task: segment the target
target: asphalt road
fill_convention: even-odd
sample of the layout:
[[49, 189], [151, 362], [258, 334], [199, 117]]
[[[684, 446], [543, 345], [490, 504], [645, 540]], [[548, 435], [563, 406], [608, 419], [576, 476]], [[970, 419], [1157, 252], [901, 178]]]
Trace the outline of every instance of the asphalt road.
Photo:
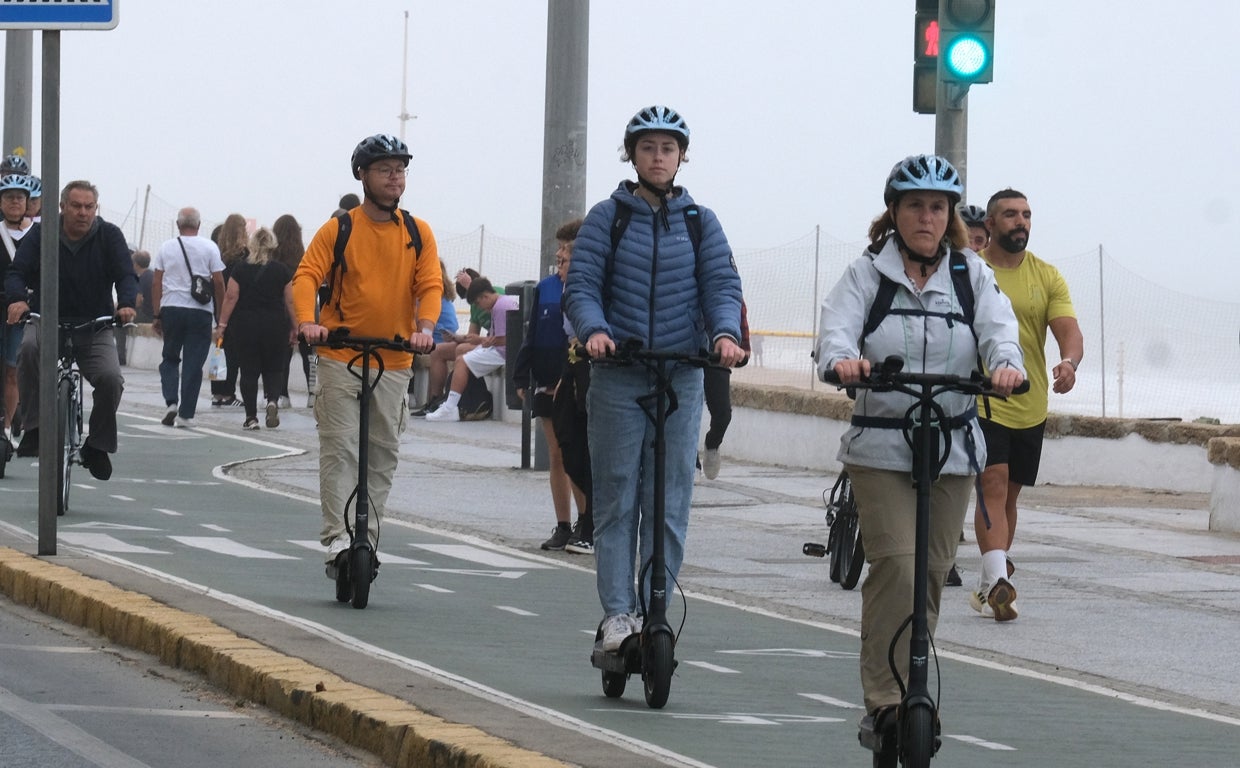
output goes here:
[[[590, 558], [537, 552], [549, 524], [544, 475], [514, 470], [515, 449], [495, 460], [494, 430], [518, 437], [509, 425], [414, 425], [380, 546], [383, 565], [366, 611], [336, 603], [319, 554], [313, 424], [306, 410], [288, 413], [281, 430], [242, 434], [240, 413], [203, 413], [195, 431], [165, 429], [157, 423], [158, 409], [140, 412], [144, 391], [131, 385], [114, 479], [106, 484], [80, 477], [71, 513], [60, 520], [57, 562], [213, 618], [238, 632], [454, 721], [472, 723], [521, 745], [582, 766], [751, 766], [870, 765], [855, 738], [860, 709], [855, 622], [860, 596], [827, 584], [825, 563], [805, 559], [786, 540], [767, 558], [739, 552], [764, 546], [758, 531], [796, 516], [801, 538], [821, 538], [821, 513], [812, 496], [790, 492], [756, 508], [722, 482], [700, 488], [694, 536], [701, 543], [682, 574], [691, 595], [673, 613], [684, 618], [670, 700], [663, 711], [646, 708], [637, 678], [621, 699], [606, 699], [588, 659], [598, 615]], [[935, 764], [977, 766], [1240, 764], [1240, 720], [1202, 685], [1161, 686], [1157, 670], [1140, 671], [1130, 680], [1078, 670], [1077, 645], [1139, 661], [1148, 646], [1178, 642], [1155, 623], [1156, 631], [1108, 637], [1044, 636], [1038, 660], [969, 651], [941, 638], [938, 664], [945, 745]], [[0, 487], [0, 542], [33, 553], [36, 479], [29, 460], [15, 460]], [[1006, 628], [956, 608], [945, 612], [939, 635], [947, 637], [961, 621], [967, 632], [1038, 632], [1037, 610]], [[828, 482], [767, 468], [731, 468], [733, 482], [793, 490]]]

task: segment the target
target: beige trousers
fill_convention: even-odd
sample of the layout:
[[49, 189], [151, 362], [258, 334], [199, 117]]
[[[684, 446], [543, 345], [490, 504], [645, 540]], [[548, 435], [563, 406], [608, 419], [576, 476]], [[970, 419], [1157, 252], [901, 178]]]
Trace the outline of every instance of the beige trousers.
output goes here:
[[[847, 465], [858, 507], [859, 524], [869, 570], [862, 587], [862, 610], [860, 670], [866, 711], [900, 703], [900, 690], [888, 661], [889, 644], [898, 628], [912, 613], [914, 570], [916, 492], [909, 473]], [[973, 484], [972, 476], [942, 475], [932, 487], [928, 567], [927, 611], [928, 626], [932, 637], [936, 627], [944, 580], [954, 561]], [[902, 679], [908, 680], [910, 626], [905, 628], [896, 646], [893, 656]]]
[[[358, 461], [361, 379], [349, 372], [345, 363], [320, 357], [318, 363], [314, 412], [317, 420], [320, 446], [320, 490], [322, 519], [321, 542], [326, 546], [339, 536], [346, 535], [344, 511], [348, 503], [351, 526], [355, 501], [349, 502], [358, 484]], [[370, 543], [377, 550], [379, 528], [398, 461], [400, 436], [406, 427], [406, 394], [411, 371], [386, 369], [371, 395], [369, 413], [368, 466], [367, 481], [370, 501], [368, 533]], [[354, 369], [360, 374], [360, 364]]]

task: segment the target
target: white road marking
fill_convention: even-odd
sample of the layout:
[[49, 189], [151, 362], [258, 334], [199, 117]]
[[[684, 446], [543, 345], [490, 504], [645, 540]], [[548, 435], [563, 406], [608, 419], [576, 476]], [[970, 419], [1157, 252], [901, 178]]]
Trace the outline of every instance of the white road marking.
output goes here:
[[183, 718], [222, 719], [252, 719], [247, 714], [226, 710], [196, 710], [90, 705], [54, 704], [44, 706], [44, 709], [61, 712], [100, 712], [104, 713]]
[[964, 735], [945, 734], [945, 738], [950, 738], [965, 743], [996, 751], [1017, 751], [1015, 747], [985, 740], [980, 738]]
[[143, 554], [169, 554], [169, 552], [125, 543], [108, 534], [75, 532], [67, 531], [61, 533], [59, 538], [64, 543], [93, 550], [105, 552]]
[[465, 575], [482, 576], [505, 579], [518, 579], [525, 575], [525, 571], [497, 571], [477, 569], [458, 569], [436, 568], [427, 567], [420, 570], [461, 575]]
[[449, 589], [437, 586], [437, 585], [422, 583], [416, 583], [413, 585], [428, 591], [445, 594], [453, 594], [454, 590]]
[[63, 526], [63, 528], [70, 529], [96, 529], [133, 531], [157, 531], [161, 529], [157, 528], [98, 521], [88, 521], [90, 522], [71, 523]]
[[157, 512], [170, 516], [182, 516], [182, 513], [177, 511], [165, 508], [152, 508]]
[[799, 693], [800, 696], [831, 706], [849, 709], [864, 709], [863, 705], [853, 703], [821, 694], [807, 693]]
[[95, 648], [76, 646], [43, 646], [12, 644], [0, 644], [0, 649], [7, 650], [70, 654], [85, 654], [98, 652]]
[[463, 544], [410, 544], [416, 548], [459, 559], [499, 568], [543, 569], [554, 567], [531, 561], [509, 556], [490, 550]]
[[685, 664], [701, 668], [710, 671], [723, 674], [741, 674], [739, 670], [729, 668], [702, 661], [685, 660]]
[[498, 605], [494, 607], [499, 610], [511, 613], [515, 615], [526, 617], [536, 617], [538, 614], [526, 610], [511, 606]]
[[809, 658], [854, 659], [859, 658], [859, 654], [855, 652], [830, 651], [818, 649], [774, 648], [754, 649], [718, 650], [717, 653], [738, 655], [771, 656]]
[[296, 560], [300, 558], [255, 548], [226, 538], [218, 537], [169, 536], [169, 538], [191, 547], [239, 558], [249, 559]]
[[132, 502], [136, 500], [132, 497], [130, 497], [118, 494], [110, 494], [110, 497], [117, 500], [127, 502]]
[[0, 688], [0, 712], [38, 732], [52, 742], [82, 757], [88, 764], [102, 768], [150, 768], [146, 764], [85, 731], [67, 720], [52, 713], [45, 707], [24, 699], [4, 688]]
[[206, 524], [200, 524], [200, 527], [217, 532], [222, 533], [231, 533], [231, 530], [222, 526], [214, 524], [204, 523]]
[[[423, 566], [428, 564], [426, 562], [384, 552], [380, 552], [379, 560], [383, 566], [394, 565]], [[325, 554], [326, 550], [318, 540], [288, 540], [289, 543], [317, 552], [321, 554]]]

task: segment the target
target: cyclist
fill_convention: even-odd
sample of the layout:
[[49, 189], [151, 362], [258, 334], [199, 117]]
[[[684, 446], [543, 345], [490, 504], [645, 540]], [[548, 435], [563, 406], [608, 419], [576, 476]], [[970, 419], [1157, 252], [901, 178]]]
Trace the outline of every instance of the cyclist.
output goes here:
[[[59, 309], [62, 318], [89, 319], [114, 314], [122, 324], [134, 320], [138, 281], [122, 230], [98, 217], [98, 189], [87, 180], [70, 181], [61, 193]], [[81, 463], [98, 480], [108, 480], [113, 472], [109, 454], [117, 452], [117, 413], [124, 387], [112, 328], [93, 333], [84, 331], [75, 340], [77, 362], [85, 379], [93, 389], [93, 403], [89, 423], [89, 433], [80, 450]], [[22, 422], [26, 429], [16, 452], [20, 456], [38, 455], [39, 367], [40, 330], [33, 324], [25, 330], [18, 356], [18, 380]], [[36, 223], [24, 237], [5, 279], [5, 290], [10, 303], [7, 321], [17, 324], [30, 310], [27, 290], [33, 290], [37, 304], [40, 273], [40, 226]]]
[[[622, 160], [633, 163], [638, 181], [623, 181], [610, 197], [591, 208], [578, 234], [565, 290], [567, 315], [592, 359], [605, 358], [620, 343], [635, 339], [653, 350], [694, 354], [708, 345], [721, 355], [721, 364], [732, 368], [742, 360], [740, 317], [741, 285], [726, 238], [713, 211], [695, 206], [701, 220], [700, 254], [695, 251], [686, 210], [695, 203], [686, 190], [673, 184], [689, 144], [689, 128], [676, 110], [654, 105], [635, 114], [625, 129]], [[634, 561], [640, 545], [642, 563], [651, 559], [653, 526], [653, 427], [636, 399], [649, 393], [653, 382], [644, 367], [594, 367], [588, 392], [589, 440], [592, 450], [597, 585], [603, 612], [601, 650], [616, 650], [627, 636], [642, 629], [634, 589]], [[680, 406], [666, 421], [665, 559], [673, 581], [682, 562], [695, 470], [696, 449], [703, 398], [703, 374], [699, 368], [678, 365], [670, 375]], [[632, 216], [613, 251], [612, 232], [618, 208], [625, 207]]]
[[[966, 250], [964, 256], [975, 305], [972, 330], [961, 320], [963, 311], [946, 264], [949, 251], [963, 249], [967, 234], [956, 208], [963, 190], [957, 171], [942, 157], [918, 154], [896, 164], [885, 182], [883, 198], [886, 208], [870, 227], [867, 253], [852, 263], [822, 304], [817, 357], [820, 372], [833, 369], [845, 385], [869, 374], [871, 364], [899, 354], [907, 371], [969, 375], [981, 357], [996, 389], [1007, 394], [1024, 379], [1023, 360], [1010, 301], [996, 289], [993, 273], [980, 258]], [[852, 479], [869, 571], [862, 586], [861, 675], [867, 717], [878, 732], [894, 727], [893, 713], [901, 698], [900, 688], [888, 664], [888, 649], [900, 626], [911, 613], [914, 576], [916, 491], [909, 481], [913, 457], [902, 430], [907, 410], [916, 399], [902, 393], [859, 391], [850, 428], [842, 438], [838, 456]], [[952, 420], [952, 450], [931, 491], [927, 624], [933, 634], [945, 577], [954, 559], [970, 497], [972, 468], [985, 461], [973, 396], [946, 392], [937, 399]], [[861, 338], [870, 309], [883, 278], [896, 283], [892, 309], [867, 338]], [[909, 631], [901, 632], [893, 657], [903, 677], [907, 677]]]
[[959, 209], [960, 217], [968, 230], [968, 245], [975, 253], [979, 253], [988, 246], [990, 235], [986, 223], [987, 215], [985, 209], [975, 205], [960, 205]]
[[[30, 224], [24, 219], [33, 184], [33, 177], [27, 175], [7, 174], [0, 177], [0, 212], [4, 220], [0, 227], [0, 237], [4, 247], [0, 251], [0, 280], [2, 280], [16, 254], [18, 245], [29, 230]], [[18, 399], [17, 376], [17, 353], [24, 327], [0, 322], [0, 353], [3, 357], [4, 375], [0, 384], [4, 407], [3, 415], [5, 425], [11, 426]], [[7, 315], [7, 303], [0, 296], [0, 307]]]
[[[360, 141], [351, 158], [352, 175], [362, 183], [364, 201], [347, 212], [351, 229], [341, 265], [335, 266], [335, 247], [341, 225], [331, 218], [314, 235], [293, 277], [293, 295], [299, 333], [310, 343], [324, 341], [331, 329], [347, 327], [352, 335], [382, 338], [405, 337], [416, 352], [428, 352], [433, 346], [432, 333], [440, 315], [443, 288], [435, 239], [427, 223], [414, 219], [422, 244], [420, 252], [414, 247], [399, 207], [411, 154], [402, 140], [380, 133]], [[314, 407], [320, 443], [321, 539], [329, 565], [348, 549], [350, 541], [345, 528], [344, 510], [357, 481], [360, 378], [347, 370], [355, 351], [319, 347]], [[405, 426], [405, 395], [411, 374], [412, 357], [409, 353], [379, 349], [385, 369], [371, 397], [368, 443], [370, 515], [369, 541], [377, 549], [379, 526], [398, 459], [400, 435]], [[325, 281], [333, 287], [316, 320], [316, 295]]]

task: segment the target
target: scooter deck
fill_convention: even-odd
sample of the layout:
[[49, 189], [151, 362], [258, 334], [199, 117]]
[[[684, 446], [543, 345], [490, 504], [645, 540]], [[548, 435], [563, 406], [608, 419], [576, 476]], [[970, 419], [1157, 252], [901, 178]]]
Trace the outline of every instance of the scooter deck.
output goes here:
[[635, 633], [625, 638], [619, 649], [612, 651], [606, 651], [599, 649], [592, 650], [591, 659], [592, 666], [603, 671], [622, 674], [636, 674], [641, 672], [640, 633]]

